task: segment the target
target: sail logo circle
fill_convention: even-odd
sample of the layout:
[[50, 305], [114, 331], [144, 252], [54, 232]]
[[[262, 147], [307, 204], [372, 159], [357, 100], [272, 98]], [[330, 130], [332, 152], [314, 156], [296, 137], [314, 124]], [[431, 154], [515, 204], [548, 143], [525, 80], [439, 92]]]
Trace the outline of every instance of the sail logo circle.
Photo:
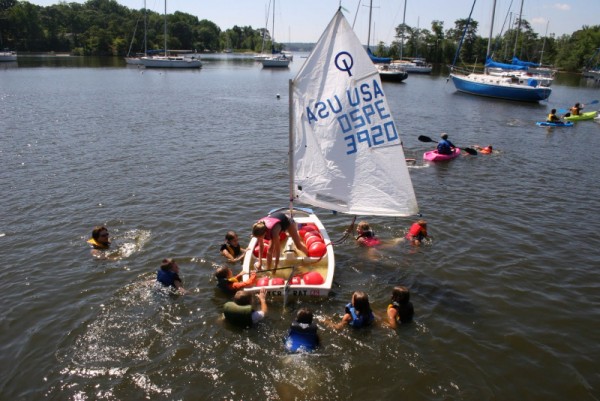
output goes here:
[[335, 61], [334, 62], [337, 69], [344, 72], [348, 72], [348, 76], [352, 76], [351, 70], [353, 66], [354, 62], [352, 56], [347, 51], [343, 51], [338, 53], [335, 57]]

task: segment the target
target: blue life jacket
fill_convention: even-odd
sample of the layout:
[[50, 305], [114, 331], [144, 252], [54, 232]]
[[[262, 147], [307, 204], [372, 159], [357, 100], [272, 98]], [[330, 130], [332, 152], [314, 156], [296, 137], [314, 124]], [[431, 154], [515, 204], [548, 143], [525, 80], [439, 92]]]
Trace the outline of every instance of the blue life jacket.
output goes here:
[[157, 281], [164, 285], [165, 286], [174, 286], [174, 284], [175, 280], [179, 280], [179, 278], [178, 274], [172, 271], [168, 271], [161, 269], [160, 268], [157, 272]]
[[294, 322], [291, 325], [288, 335], [285, 340], [285, 348], [290, 352], [309, 351], [307, 352], [314, 351], [319, 345], [319, 338], [317, 334], [317, 326], [314, 324], [310, 324]]
[[437, 150], [439, 154], [445, 154], [447, 155], [452, 154], [452, 143], [445, 139], [443, 139], [438, 143], [437, 148]]
[[374, 321], [374, 316], [372, 312], [367, 315], [358, 315], [355, 309], [350, 302], [346, 306], [346, 313], [350, 313], [352, 317], [352, 321], [348, 324], [351, 326], [357, 328], [368, 326]]

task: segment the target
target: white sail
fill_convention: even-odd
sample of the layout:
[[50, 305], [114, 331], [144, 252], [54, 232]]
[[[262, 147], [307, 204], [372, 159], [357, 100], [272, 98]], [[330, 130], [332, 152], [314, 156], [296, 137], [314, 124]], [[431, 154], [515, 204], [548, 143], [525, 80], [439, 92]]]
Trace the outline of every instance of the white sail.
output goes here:
[[390, 111], [377, 70], [343, 14], [338, 10], [291, 85], [290, 136], [294, 148], [292, 156], [292, 197], [311, 205], [355, 215], [406, 216], [418, 214], [418, 207], [405, 159], [400, 135]]

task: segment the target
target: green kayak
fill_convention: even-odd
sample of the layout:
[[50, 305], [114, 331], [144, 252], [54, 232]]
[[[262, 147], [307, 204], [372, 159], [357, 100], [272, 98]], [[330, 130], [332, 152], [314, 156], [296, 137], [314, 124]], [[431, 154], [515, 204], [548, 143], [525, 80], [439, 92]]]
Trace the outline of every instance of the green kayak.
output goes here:
[[568, 117], [564, 117], [565, 120], [572, 121], [590, 120], [595, 118], [597, 114], [597, 111], [593, 111], [589, 112], [586, 112], [579, 115], [572, 115]]

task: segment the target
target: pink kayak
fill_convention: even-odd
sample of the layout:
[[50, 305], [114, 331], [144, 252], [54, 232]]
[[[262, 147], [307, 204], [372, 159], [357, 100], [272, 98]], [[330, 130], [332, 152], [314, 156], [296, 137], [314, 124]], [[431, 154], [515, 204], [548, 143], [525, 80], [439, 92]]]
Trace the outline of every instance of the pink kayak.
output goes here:
[[448, 155], [438, 153], [437, 150], [428, 151], [423, 154], [423, 158], [428, 161], [445, 161], [453, 159], [459, 156], [461, 152], [461, 148], [455, 148], [452, 154]]

